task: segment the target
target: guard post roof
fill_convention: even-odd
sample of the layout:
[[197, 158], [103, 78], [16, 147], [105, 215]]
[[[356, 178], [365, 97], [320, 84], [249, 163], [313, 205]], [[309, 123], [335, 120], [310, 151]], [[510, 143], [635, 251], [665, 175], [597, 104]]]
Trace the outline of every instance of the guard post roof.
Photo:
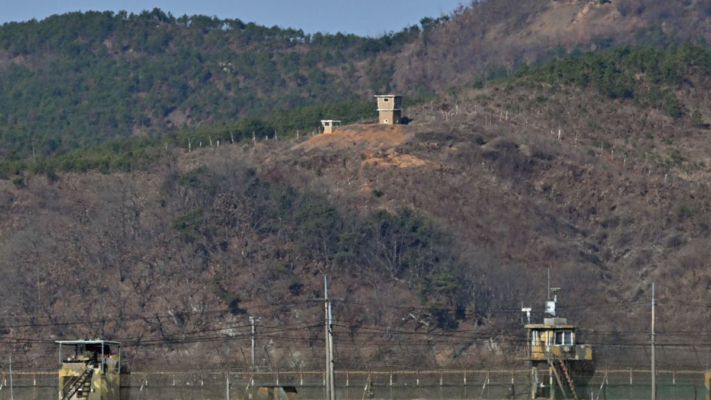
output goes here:
[[105, 340], [96, 339], [94, 340], [77, 340], [59, 341], [55, 341], [56, 344], [65, 345], [71, 345], [94, 344], [101, 344], [121, 346], [122, 345], [118, 342]]
[[574, 330], [576, 328], [575, 325], [567, 324], [556, 325], [538, 324], [529, 324], [524, 326], [527, 329], [537, 329], [535, 330], [542, 329], [570, 329]]

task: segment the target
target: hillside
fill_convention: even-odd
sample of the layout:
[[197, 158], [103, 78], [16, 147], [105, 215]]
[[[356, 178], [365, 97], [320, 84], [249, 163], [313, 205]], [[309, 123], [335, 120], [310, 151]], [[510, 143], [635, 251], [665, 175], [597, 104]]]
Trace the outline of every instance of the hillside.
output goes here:
[[393, 62], [395, 87], [399, 90], [424, 86], [430, 89], [443, 90], [469, 83], [478, 77], [499, 77], [507, 75], [513, 68], [526, 64], [534, 64], [570, 53], [574, 54], [634, 44], [660, 46], [690, 41], [705, 45], [711, 40], [711, 27], [707, 21], [711, 11], [711, 4], [706, 0], [681, 1], [677, 0], [663, 2], [647, 0], [581, 1], [557, 1], [535, 0], [511, 1], [473, 1], [471, 7], [463, 8], [453, 14], [451, 20], [436, 29], [424, 30], [418, 41], [396, 56]]
[[333, 134], [213, 146], [190, 151], [177, 148], [162, 153], [144, 169], [126, 173], [60, 173], [53, 177], [26, 174], [22, 181], [1, 181], [0, 267], [9, 278], [3, 281], [4, 340], [22, 344], [23, 366], [32, 367], [37, 354], [51, 351], [51, 340], [78, 336], [114, 338], [126, 342], [131, 365], [137, 368], [161, 367], [182, 368], [188, 363], [243, 368], [248, 361], [248, 316], [262, 316], [259, 363], [265, 368], [295, 368], [321, 365], [323, 340], [321, 297], [323, 274], [331, 276], [331, 294], [340, 299], [335, 308], [339, 366], [382, 368], [417, 365], [428, 367], [514, 365], [522, 349], [521, 304], [533, 306], [539, 319], [546, 286], [546, 268], [551, 268], [555, 286], [561, 286], [561, 312], [581, 326], [582, 339], [595, 345], [599, 364], [618, 368], [645, 363], [651, 282], [658, 284], [658, 344], [675, 349], [660, 355], [661, 366], [701, 368], [695, 352], [708, 328], [707, 299], [711, 276], [706, 265], [710, 225], [708, 135], [710, 53], [687, 45], [677, 49], [628, 48], [560, 60], [516, 73], [516, 77], [477, 88], [458, 90], [407, 110], [412, 123], [406, 126], [350, 125]]
[[109, 138], [150, 135], [184, 127], [231, 121], [273, 110], [357, 99], [367, 90], [385, 89], [379, 67], [371, 62], [383, 51], [395, 52], [419, 33], [419, 27], [414, 27], [376, 39], [345, 35], [307, 35], [296, 29], [269, 28], [235, 19], [224, 20], [206, 16], [176, 17], [156, 9], [138, 14], [103, 12], [73, 13], [51, 17], [39, 22], [7, 23], [0, 30], [0, 157], [25, 157], [32, 154], [32, 144], [38, 155], [67, 151], [83, 145], [99, 143]]
[[[606, 3], [490, 0], [379, 39], [341, 35], [304, 35], [298, 31], [203, 17], [174, 17], [156, 10], [138, 15], [102, 13], [73, 14], [0, 27], [0, 248], [2, 341], [15, 349], [16, 369], [36, 368], [53, 350], [54, 339], [102, 337], [124, 342], [130, 369], [245, 368], [249, 359], [249, 317], [260, 317], [258, 363], [262, 369], [318, 368], [323, 362], [323, 275], [329, 275], [334, 303], [337, 366], [353, 368], [513, 367], [524, 348], [521, 305], [532, 306], [540, 319], [549, 267], [561, 299], [560, 312], [580, 326], [581, 339], [595, 346], [598, 365], [619, 368], [647, 364], [650, 284], [657, 283], [659, 363], [661, 367], [699, 369], [708, 329], [710, 190], [711, 53], [705, 43], [708, 9], [705, 1], [656, 2], [633, 0]], [[365, 97], [380, 89], [408, 93], [407, 125], [391, 127], [372, 124], [375, 105]], [[346, 125], [332, 135], [315, 134], [315, 126], [322, 117], [342, 119]]]
[[494, 0], [475, 2], [441, 18], [423, 18], [420, 24], [375, 39], [341, 34], [306, 34], [296, 29], [269, 28], [239, 20], [200, 16], [176, 17], [156, 9], [139, 14], [87, 12], [54, 16], [44, 20], [4, 24], [0, 30], [0, 157], [12, 160], [62, 153], [115, 138], [159, 136], [189, 128], [210, 126], [280, 110], [335, 102], [360, 101], [377, 92], [394, 91], [413, 96], [470, 84], [479, 78], [506, 76], [516, 66], [541, 62], [565, 54], [637, 43], [665, 46], [675, 42], [691, 40], [705, 46], [711, 38], [707, 18], [711, 9], [706, 0], [660, 2], [651, 0], [619, 0], [602, 4], [592, 1]]

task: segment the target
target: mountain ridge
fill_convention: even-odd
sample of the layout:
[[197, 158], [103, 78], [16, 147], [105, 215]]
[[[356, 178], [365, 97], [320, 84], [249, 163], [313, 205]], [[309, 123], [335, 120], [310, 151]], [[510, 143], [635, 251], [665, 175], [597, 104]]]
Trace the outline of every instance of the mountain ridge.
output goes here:
[[569, 53], [642, 43], [661, 46], [692, 40], [705, 46], [711, 39], [707, 18], [710, 8], [706, 0], [678, 1], [662, 4], [649, 0], [620, 0], [609, 3], [500, 0], [477, 2], [439, 18], [423, 18], [420, 24], [376, 38], [364, 38], [353, 35], [307, 35], [297, 29], [268, 28], [234, 19], [199, 16], [175, 17], [158, 9], [137, 14], [104, 12], [74, 13], [23, 23], [7, 23], [0, 27], [0, 108], [0, 142], [4, 158], [27, 158], [33, 153], [43, 155], [66, 152], [81, 146], [97, 144], [111, 138], [154, 136], [186, 127], [203, 127], [286, 109], [349, 100], [358, 101], [377, 92], [394, 91], [410, 96], [441, 91], [475, 82], [479, 78], [506, 76], [523, 64], [535, 64]]

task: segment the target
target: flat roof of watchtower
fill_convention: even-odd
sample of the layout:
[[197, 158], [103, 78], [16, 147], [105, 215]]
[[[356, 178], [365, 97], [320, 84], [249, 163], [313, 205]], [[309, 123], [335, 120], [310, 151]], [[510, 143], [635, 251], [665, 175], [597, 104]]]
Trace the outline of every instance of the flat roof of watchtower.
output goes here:
[[69, 341], [58, 341], [54, 342], [57, 344], [66, 345], [71, 345], [92, 344], [101, 344], [116, 345], [120, 346], [120, 342], [101, 340], [73, 340]]
[[536, 324], [529, 324], [524, 326], [527, 329], [531, 329], [538, 330], [536, 329], [549, 330], [558, 330], [562, 329], [569, 330], [575, 330], [576, 326], [574, 325], [567, 324], [563, 325], [556, 325]]
[[386, 98], [399, 97], [403, 97], [400, 95], [375, 95], [376, 98]]

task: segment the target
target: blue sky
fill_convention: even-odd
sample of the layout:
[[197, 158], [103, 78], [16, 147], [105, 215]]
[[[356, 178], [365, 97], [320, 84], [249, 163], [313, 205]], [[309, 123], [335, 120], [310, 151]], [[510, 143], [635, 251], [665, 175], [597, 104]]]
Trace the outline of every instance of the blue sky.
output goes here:
[[451, 12], [461, 4], [468, 4], [471, 0], [197, 0], [126, 0], [120, 1], [98, 0], [41, 0], [23, 1], [1, 0], [0, 23], [12, 21], [25, 21], [33, 18], [42, 19], [48, 16], [72, 11], [103, 10], [138, 12], [156, 7], [179, 16], [185, 14], [202, 14], [224, 18], [236, 18], [269, 26], [276, 25], [303, 29], [306, 33], [312, 33], [317, 31], [334, 33], [338, 31], [363, 35], [376, 36], [391, 30], [396, 31], [407, 25], [418, 23], [421, 18], [426, 16], [435, 17]]

